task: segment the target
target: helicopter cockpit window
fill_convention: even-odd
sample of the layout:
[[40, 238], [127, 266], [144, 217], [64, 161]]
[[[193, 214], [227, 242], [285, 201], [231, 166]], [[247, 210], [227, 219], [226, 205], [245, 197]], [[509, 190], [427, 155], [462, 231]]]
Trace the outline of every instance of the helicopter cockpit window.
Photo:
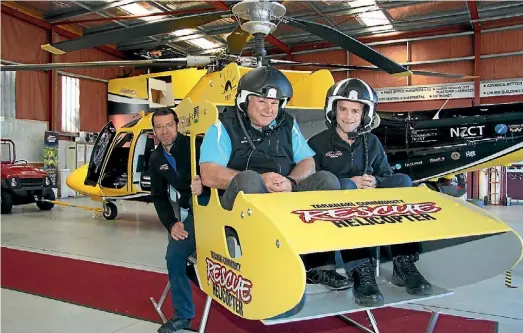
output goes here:
[[101, 183], [101, 187], [120, 189], [127, 185], [127, 168], [129, 160], [129, 156], [131, 145], [133, 138], [133, 133], [125, 133], [121, 133], [116, 137], [114, 146], [109, 154], [109, 158], [105, 168]]

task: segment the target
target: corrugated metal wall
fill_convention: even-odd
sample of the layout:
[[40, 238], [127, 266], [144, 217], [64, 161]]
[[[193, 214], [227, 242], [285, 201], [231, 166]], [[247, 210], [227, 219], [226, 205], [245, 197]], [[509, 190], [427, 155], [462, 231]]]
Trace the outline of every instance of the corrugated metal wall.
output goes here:
[[[50, 59], [50, 54], [42, 50], [40, 46], [49, 42], [49, 32], [42, 28], [10, 16], [2, 12], [1, 17], [1, 59], [22, 63], [47, 63]], [[45, 72], [27, 71], [29, 72], [18, 72], [16, 82], [16, 118], [46, 121], [50, 121], [50, 100], [51, 96], [49, 74]], [[80, 131], [99, 131], [107, 121], [106, 100], [107, 83], [80, 79]], [[97, 49], [89, 49], [69, 53], [64, 55], [55, 57], [55, 62], [104, 61], [119, 60], [120, 58], [106, 53]], [[122, 68], [107, 68], [67, 70], [68, 72], [106, 80], [114, 78], [123, 72]], [[58, 74], [56, 82], [57, 91], [55, 100], [56, 110], [51, 128], [60, 131], [61, 127], [61, 76]], [[55, 42], [64, 38], [55, 34]]]
[[[411, 41], [408, 47], [406, 42], [387, 45], [377, 45], [372, 47], [386, 56], [400, 63], [415, 62], [455, 58], [474, 57], [474, 39], [472, 35], [446, 38]], [[398, 87], [410, 85], [438, 84], [467, 82], [467, 80], [457, 80], [424, 76], [394, 77], [385, 73], [357, 70], [349, 72], [350, 77], [357, 77], [368, 82], [375, 88]], [[478, 73], [482, 81], [523, 77], [523, 55], [515, 56], [481, 59]], [[494, 54], [523, 51], [523, 28], [513, 30], [490, 32], [484, 32], [481, 36], [481, 55]], [[328, 63], [347, 64], [361, 66], [370, 66], [369, 63], [350, 53], [348, 61], [347, 60], [347, 53], [341, 50], [331, 50], [320, 52], [296, 54], [292, 56], [295, 61]], [[443, 63], [412, 65], [411, 69], [474, 75], [474, 60], [465, 60]], [[387, 111], [399, 111], [422, 110], [440, 108], [446, 100], [433, 100], [431, 101], [419, 101], [392, 103], [384, 103], [380, 105], [380, 110]], [[503, 103], [523, 100], [523, 95], [515, 96], [481, 98], [481, 104]], [[446, 103], [445, 108], [473, 106], [473, 99], [451, 99]], [[341, 80], [348, 76], [347, 72], [334, 72], [335, 80]]]

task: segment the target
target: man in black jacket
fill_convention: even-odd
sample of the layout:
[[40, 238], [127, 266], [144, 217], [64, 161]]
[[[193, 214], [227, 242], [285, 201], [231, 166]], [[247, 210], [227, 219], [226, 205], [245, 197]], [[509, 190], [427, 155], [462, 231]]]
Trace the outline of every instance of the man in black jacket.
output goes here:
[[[377, 102], [377, 94], [368, 84], [361, 80], [351, 78], [339, 82], [331, 87], [327, 94], [325, 106], [326, 118], [329, 124], [329, 128], [309, 139], [308, 143], [316, 153], [314, 157], [317, 170], [327, 170], [339, 177], [342, 189], [391, 188], [412, 186], [412, 179], [407, 175], [398, 173], [394, 174], [390, 166], [382, 144], [374, 134], [370, 133], [375, 119], [375, 109]], [[384, 300], [375, 279], [371, 249], [341, 250], [341, 256], [354, 280], [353, 293], [358, 304], [369, 306], [382, 305]], [[393, 263], [393, 283], [400, 286], [405, 286], [407, 292], [414, 295], [426, 295], [432, 293], [432, 286], [419, 272], [413, 263], [418, 260], [419, 243], [392, 245]], [[335, 261], [334, 253], [325, 253], [323, 258], [316, 256], [319, 265]]]
[[[171, 289], [172, 303], [176, 313], [170, 320], [159, 328], [158, 333], [169, 333], [188, 328], [195, 312], [191, 289], [190, 281], [186, 274], [186, 259], [196, 251], [194, 229], [194, 221], [191, 209], [191, 192], [199, 196], [202, 191], [202, 185], [198, 176], [191, 180], [190, 138], [177, 132], [178, 118], [175, 112], [169, 108], [163, 108], [155, 111], [152, 117], [153, 132], [160, 143], [151, 155], [150, 159], [151, 187], [151, 193], [156, 211], [161, 222], [169, 233], [169, 241], [166, 253], [166, 261]], [[187, 217], [182, 221], [176, 217], [170, 197], [179, 202], [179, 207], [188, 211]], [[179, 198], [176, 197], [179, 192]]]

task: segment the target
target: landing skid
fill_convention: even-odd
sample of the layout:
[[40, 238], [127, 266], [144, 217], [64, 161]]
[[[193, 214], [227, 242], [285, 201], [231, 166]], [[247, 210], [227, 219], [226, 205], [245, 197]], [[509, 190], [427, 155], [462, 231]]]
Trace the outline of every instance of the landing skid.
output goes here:
[[[379, 333], [378, 325], [376, 320], [371, 311], [379, 307], [361, 307], [354, 302], [351, 289], [338, 292], [329, 291], [322, 286], [314, 285], [307, 285], [304, 305], [299, 312], [286, 316], [279, 316], [275, 319], [268, 319], [260, 321], [266, 325], [273, 325], [334, 316], [354, 326], [367, 333]], [[382, 276], [377, 276], [376, 280], [380, 289], [386, 300], [385, 307], [437, 298], [454, 294], [454, 292], [438, 286], [433, 285], [433, 293], [429, 296], [416, 296], [410, 295], [405, 292], [405, 288], [395, 286]], [[149, 299], [164, 324], [167, 320], [161, 309], [164, 302], [170, 289], [170, 285], [168, 281], [158, 302], [152, 297]], [[213, 297], [207, 296], [198, 333], [204, 333]], [[372, 327], [372, 330], [360, 323], [346, 316], [348, 314], [362, 311], [366, 312]], [[433, 333], [439, 314], [431, 311], [431, 317], [427, 327], [425, 333]], [[196, 258], [191, 257], [188, 261], [192, 264], [196, 265]]]

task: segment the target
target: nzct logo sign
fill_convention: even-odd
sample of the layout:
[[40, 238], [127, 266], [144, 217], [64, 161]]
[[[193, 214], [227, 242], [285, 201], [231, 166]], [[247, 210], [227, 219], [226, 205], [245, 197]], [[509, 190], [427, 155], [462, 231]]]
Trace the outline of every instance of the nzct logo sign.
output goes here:
[[452, 137], [469, 138], [479, 137], [483, 136], [483, 132], [485, 127], [485, 125], [480, 125], [478, 126], [465, 126], [461, 127], [453, 128], [450, 129], [450, 136]]

